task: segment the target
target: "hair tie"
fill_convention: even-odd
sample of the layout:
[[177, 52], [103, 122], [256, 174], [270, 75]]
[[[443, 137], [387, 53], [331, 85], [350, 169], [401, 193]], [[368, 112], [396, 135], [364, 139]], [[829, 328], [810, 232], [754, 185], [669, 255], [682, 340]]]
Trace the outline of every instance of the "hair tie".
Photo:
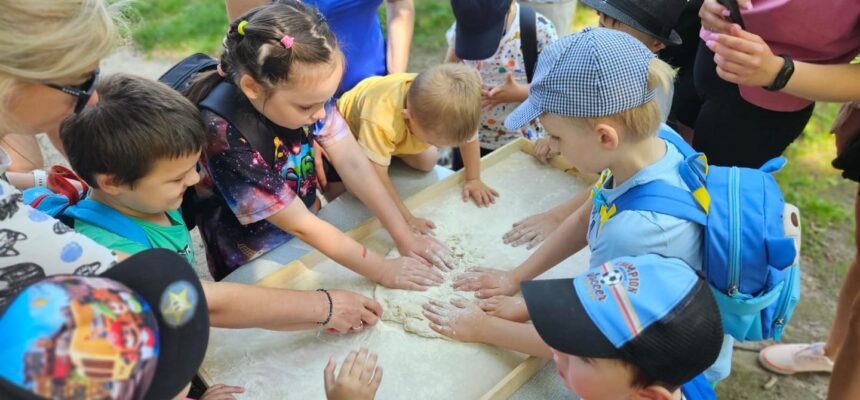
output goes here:
[[224, 70], [223, 70], [220, 62], [219, 62], [216, 67], [216, 70], [219, 76], [226, 79], [227, 75]]
[[244, 20], [238, 24], [237, 31], [241, 36], [245, 36], [244, 28], [248, 23], [248, 21]]
[[280, 43], [285, 47], [283, 48], [289, 49], [293, 46], [294, 42], [294, 37], [288, 35], [284, 35], [280, 40]]

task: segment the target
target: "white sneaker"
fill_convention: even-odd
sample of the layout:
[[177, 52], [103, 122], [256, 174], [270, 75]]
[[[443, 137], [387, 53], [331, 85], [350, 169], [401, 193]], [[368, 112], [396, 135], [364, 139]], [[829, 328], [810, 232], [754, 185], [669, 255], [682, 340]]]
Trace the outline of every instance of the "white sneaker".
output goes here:
[[819, 342], [811, 344], [777, 344], [769, 346], [760, 351], [758, 358], [762, 366], [769, 371], [780, 374], [789, 375], [796, 373], [807, 372], [832, 372], [833, 362], [824, 353], [824, 343]]

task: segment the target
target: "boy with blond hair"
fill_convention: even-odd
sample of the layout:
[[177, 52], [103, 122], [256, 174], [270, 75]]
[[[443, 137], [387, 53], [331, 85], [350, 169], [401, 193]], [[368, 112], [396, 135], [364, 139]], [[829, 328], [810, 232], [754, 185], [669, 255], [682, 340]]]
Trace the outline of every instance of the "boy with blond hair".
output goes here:
[[[445, 322], [431, 326], [441, 333], [467, 340], [493, 344], [536, 355], [549, 356], [549, 350], [540, 340], [532, 325], [519, 323], [531, 319], [522, 300], [511, 296], [519, 291], [521, 282], [531, 280], [587, 246], [591, 250], [590, 267], [594, 268], [616, 257], [651, 254], [680, 259], [695, 270], [701, 270], [703, 263], [703, 228], [696, 223], [664, 214], [649, 211], [627, 210], [615, 213], [614, 202], [627, 191], [656, 180], [687, 190], [678, 169], [684, 158], [679, 149], [657, 135], [678, 135], [663, 124], [656, 96], [658, 90], [666, 91], [675, 75], [670, 66], [657, 58], [640, 42], [628, 34], [603, 28], [588, 28], [577, 34], [562, 38], [545, 49], [539, 61], [528, 99], [505, 120], [510, 127], [517, 127], [540, 116], [554, 147], [581, 172], [602, 174], [591, 192], [591, 200], [582, 205], [553, 232], [542, 246], [524, 262], [511, 271], [483, 269], [465, 273], [454, 282], [455, 289], [476, 292], [481, 308], [475, 307], [474, 314], [461, 312], [458, 305], [432, 306], [426, 315], [433, 321]], [[712, 381], [724, 378], [730, 369], [731, 340], [726, 340], [719, 366], [705, 375]], [[496, 317], [479, 318], [485, 311]]]
[[493, 203], [497, 192], [480, 180], [480, 150], [477, 134], [481, 110], [481, 84], [478, 75], [465, 65], [444, 64], [435, 66], [420, 74], [400, 73], [365, 79], [341, 97], [338, 102], [339, 109], [403, 215], [415, 231], [426, 233], [435, 228], [433, 222], [413, 215], [403, 203], [388, 174], [388, 170], [392, 157], [397, 157], [411, 167], [421, 171], [430, 171], [436, 165], [438, 147], [459, 146], [465, 161], [465, 181], [462, 192], [464, 202], [470, 198], [479, 206], [488, 206]]

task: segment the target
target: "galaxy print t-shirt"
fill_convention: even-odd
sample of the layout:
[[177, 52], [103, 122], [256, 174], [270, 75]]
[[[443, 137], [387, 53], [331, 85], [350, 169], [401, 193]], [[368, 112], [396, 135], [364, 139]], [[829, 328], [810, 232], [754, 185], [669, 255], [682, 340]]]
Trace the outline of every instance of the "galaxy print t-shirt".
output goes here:
[[326, 106], [326, 118], [310, 127], [298, 130], [279, 129], [273, 139], [275, 152], [274, 165], [269, 165], [258, 151], [252, 148], [239, 131], [220, 116], [208, 110], [202, 110], [201, 115], [207, 128], [208, 141], [201, 157], [200, 168], [201, 179], [196, 188], [199, 201], [196, 206], [196, 220], [205, 245], [208, 265], [214, 280], [221, 280], [234, 270], [291, 239], [292, 235], [265, 220], [285, 208], [297, 197], [312, 211], [320, 209], [317, 194], [317, 173], [315, 169], [313, 144], [315, 140], [324, 148], [350, 134], [349, 128], [332, 102]]

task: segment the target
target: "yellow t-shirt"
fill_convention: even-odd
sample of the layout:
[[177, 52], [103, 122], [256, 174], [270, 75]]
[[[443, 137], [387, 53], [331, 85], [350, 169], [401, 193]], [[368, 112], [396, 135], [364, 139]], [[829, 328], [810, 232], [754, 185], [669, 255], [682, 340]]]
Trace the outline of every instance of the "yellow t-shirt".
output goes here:
[[419, 154], [429, 148], [430, 144], [418, 140], [408, 127], [402, 115], [408, 90], [416, 74], [412, 73], [398, 73], [380, 77], [370, 77], [363, 80], [348, 92], [344, 93], [337, 103], [339, 109], [357, 140], [370, 160], [380, 165], [389, 166], [392, 156], [398, 155]]

